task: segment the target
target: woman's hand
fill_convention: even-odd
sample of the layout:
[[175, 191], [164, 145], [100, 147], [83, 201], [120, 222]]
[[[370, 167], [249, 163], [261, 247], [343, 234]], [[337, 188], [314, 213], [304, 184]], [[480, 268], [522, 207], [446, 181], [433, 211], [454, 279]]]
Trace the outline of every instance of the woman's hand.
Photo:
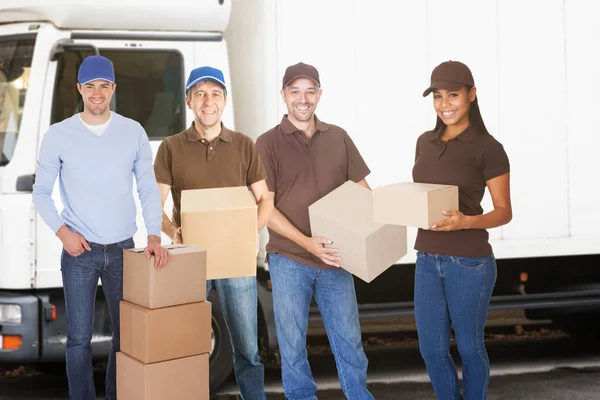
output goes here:
[[461, 212], [457, 210], [448, 210], [441, 213], [447, 217], [447, 218], [435, 224], [431, 227], [431, 230], [436, 231], [452, 231], [470, 228], [469, 224], [470, 224], [471, 217], [465, 215]]

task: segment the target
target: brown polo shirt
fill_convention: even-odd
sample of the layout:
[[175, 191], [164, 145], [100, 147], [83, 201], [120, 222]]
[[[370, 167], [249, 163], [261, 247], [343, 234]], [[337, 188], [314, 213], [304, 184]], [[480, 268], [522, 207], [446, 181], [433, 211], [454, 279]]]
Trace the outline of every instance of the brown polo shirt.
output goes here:
[[221, 125], [221, 134], [210, 143], [198, 133], [193, 122], [187, 130], [167, 138], [161, 143], [156, 156], [154, 167], [157, 182], [171, 186], [171, 191], [174, 205], [173, 212], [173, 222], [179, 227], [181, 223], [180, 214], [181, 194], [182, 190], [228, 187], [248, 186], [266, 178], [266, 173], [251, 138], [243, 134], [232, 131]]
[[[481, 203], [486, 187], [486, 181], [510, 172], [509, 160], [502, 145], [490, 134], [478, 132], [473, 127], [469, 127], [455, 138], [446, 142], [441, 139], [442, 132], [428, 131], [421, 135], [417, 141], [413, 178], [414, 182], [455, 185], [459, 187], [459, 210], [466, 215], [479, 215], [483, 213]], [[489, 237], [487, 230], [481, 229], [471, 229], [443, 232], [419, 229], [415, 245], [416, 250], [429, 253], [466, 257], [484, 257], [489, 255], [492, 249], [488, 241]]]
[[[349, 180], [357, 182], [365, 178], [371, 172], [350, 137], [342, 128], [319, 121], [315, 115], [316, 131], [309, 142], [304, 132], [297, 129], [285, 115], [281, 123], [258, 138], [256, 144], [267, 173], [267, 184], [270, 191], [275, 193], [275, 207], [298, 229], [306, 236], [311, 236], [308, 208], [310, 205]], [[288, 239], [269, 229], [270, 238], [267, 248], [267, 253], [280, 253], [297, 262], [320, 269], [332, 268], [306, 250]]]

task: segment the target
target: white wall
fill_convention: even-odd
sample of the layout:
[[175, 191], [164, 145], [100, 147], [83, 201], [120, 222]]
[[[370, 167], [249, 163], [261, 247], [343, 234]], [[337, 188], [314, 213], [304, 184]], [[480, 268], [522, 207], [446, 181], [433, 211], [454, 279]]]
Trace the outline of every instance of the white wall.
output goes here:
[[[568, 140], [565, 144], [565, 151], [568, 155], [570, 230], [571, 235], [578, 236], [597, 234], [600, 224], [600, 192], [598, 184], [598, 174], [600, 170], [600, 160], [596, 144], [599, 139], [600, 131], [597, 116], [600, 109], [600, 81], [597, 77], [600, 70], [600, 59], [597, 49], [597, 44], [600, 37], [600, 25], [597, 18], [600, 13], [600, 2], [568, 0], [565, 7], [565, 28], [567, 35], [565, 43], [566, 61], [566, 75], [567, 89], [566, 93]], [[554, 85], [547, 84], [543, 93], [549, 99], [560, 96], [554, 89]]]
[[567, 130], [566, 117], [563, 0], [529, 0], [518, 2], [500, 1], [498, 10], [499, 39], [498, 43], [500, 76], [500, 103], [501, 133], [511, 157], [512, 168], [516, 172], [511, 175], [514, 190], [512, 192], [516, 219], [504, 229], [507, 238], [544, 236], [548, 237], [567, 236], [569, 227], [567, 197], [568, 193], [567, 170], [568, 166], [566, 147]]
[[[311, 63], [319, 69], [324, 93], [317, 113], [322, 120], [342, 126], [349, 132], [372, 170], [368, 179], [373, 187], [411, 179], [415, 140], [420, 133], [433, 127], [435, 119], [430, 97], [424, 99], [421, 94], [428, 84], [431, 70], [441, 62], [451, 59], [465, 62], [473, 70], [483, 117], [489, 131], [504, 145], [511, 162], [511, 179], [514, 219], [508, 226], [490, 231], [494, 243], [522, 248], [525, 243], [548, 255], [557, 250], [556, 239], [563, 244], [574, 238], [591, 237], [596, 245], [591, 251], [598, 252], [600, 208], [597, 204], [599, 191], [594, 183], [600, 162], [595, 154], [594, 140], [599, 133], [592, 117], [600, 107], [600, 80], [593, 78], [600, 67], [595, 49], [600, 37], [600, 27], [594, 17], [600, 14], [600, 3], [580, 0], [461, 0], [450, 2], [443, 0], [404, 1], [332, 0], [260, 0], [248, 2], [238, 0], [234, 4], [229, 36], [231, 67], [238, 94], [245, 92], [249, 97], [237, 97], [236, 124], [240, 130], [248, 129], [254, 137], [277, 123], [286, 109], [278, 94], [285, 67], [299, 61]], [[487, 193], [483, 205], [488, 212], [493, 205]], [[233, 26], [241, 20], [246, 22], [244, 30]]]

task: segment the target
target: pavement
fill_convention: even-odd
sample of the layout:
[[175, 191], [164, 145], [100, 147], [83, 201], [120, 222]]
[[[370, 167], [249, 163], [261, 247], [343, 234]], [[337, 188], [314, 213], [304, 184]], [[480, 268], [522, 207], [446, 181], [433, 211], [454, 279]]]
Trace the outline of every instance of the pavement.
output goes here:
[[[600, 400], [600, 341], [576, 338], [542, 325], [532, 326], [510, 325], [502, 330], [490, 329], [486, 336], [486, 344], [492, 366], [488, 400], [523, 399], [564, 400]], [[390, 332], [384, 334], [366, 331], [363, 343], [369, 359], [368, 388], [377, 400], [435, 400], [435, 396], [418, 350], [418, 343], [414, 331]], [[0, 366], [0, 400], [68, 400], [67, 383], [63, 372], [43, 373], [31, 366]], [[326, 338], [312, 338], [308, 348], [310, 361], [318, 388], [317, 396], [321, 400], [345, 399], [340, 388], [334, 360]], [[279, 369], [268, 369], [266, 373], [265, 387], [268, 400], [284, 400]], [[240, 400], [239, 393], [233, 376], [221, 389], [211, 395], [211, 400]], [[100, 366], [95, 374], [98, 399], [102, 399], [104, 371]], [[461, 363], [454, 345], [452, 351], [459, 368]]]

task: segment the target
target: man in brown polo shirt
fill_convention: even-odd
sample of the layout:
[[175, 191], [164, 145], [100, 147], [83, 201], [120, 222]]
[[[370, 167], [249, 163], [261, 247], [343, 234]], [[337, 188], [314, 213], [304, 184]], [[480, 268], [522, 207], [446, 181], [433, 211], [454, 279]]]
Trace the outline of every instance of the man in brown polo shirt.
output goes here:
[[336, 361], [342, 389], [348, 399], [373, 399], [366, 386], [367, 359], [362, 347], [358, 311], [353, 278], [350, 273], [338, 267], [340, 261], [334, 244], [328, 239], [311, 235], [308, 206], [350, 179], [368, 188], [365, 178], [370, 171], [348, 134], [340, 127], [322, 122], [314, 114], [322, 92], [318, 72], [313, 66], [300, 63], [286, 68], [281, 94], [288, 110], [281, 123], [257, 138], [257, 148], [266, 169], [268, 189], [275, 197], [275, 207], [268, 224], [270, 240], [267, 246], [269, 270], [273, 286], [273, 297], [276, 328], [282, 364], [282, 378], [285, 395], [289, 399], [315, 400], [316, 387], [307, 358], [306, 341], [309, 307], [314, 294], [318, 304]]
[[[163, 207], [170, 190], [174, 201], [173, 222], [164, 212], [162, 229], [176, 244], [181, 242], [180, 203], [182, 190], [227, 187], [248, 186], [256, 199], [258, 207], [258, 219], [257, 236], [265, 226], [273, 209], [273, 196], [269, 193], [265, 179], [265, 171], [251, 138], [240, 133], [229, 130], [220, 121], [226, 102], [227, 93], [222, 71], [211, 67], [199, 67], [192, 71], [186, 85], [186, 103], [194, 114], [194, 121], [188, 129], [164, 140], [159, 148], [155, 162], [155, 173], [162, 196]], [[266, 400], [264, 392], [264, 368], [258, 356], [256, 277], [244, 277], [243, 278], [219, 279], [214, 281], [227, 326], [229, 330], [233, 351], [234, 369], [243, 400]], [[211, 288], [213, 281], [207, 281], [207, 295]]]

